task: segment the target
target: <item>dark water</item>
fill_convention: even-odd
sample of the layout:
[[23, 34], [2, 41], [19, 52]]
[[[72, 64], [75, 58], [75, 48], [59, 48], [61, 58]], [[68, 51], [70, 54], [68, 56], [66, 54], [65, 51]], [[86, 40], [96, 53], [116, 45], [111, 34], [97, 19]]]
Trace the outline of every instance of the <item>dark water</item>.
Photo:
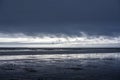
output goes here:
[[[88, 53], [89, 49], [85, 49], [72, 50], [66, 49], [68, 50], [58, 49], [52, 49], [43, 50], [39, 49], [38, 51], [35, 49], [36, 50], [32, 49], [31, 51], [27, 49], [20, 49], [10, 50], [6, 49], [2, 50], [1, 48], [0, 65], [0, 80], [120, 80], [120, 54], [119, 49], [115, 50], [117, 49], [99, 49], [99, 51], [103, 51], [101, 53], [94, 50], [93, 48], [93, 54], [92, 52]], [[85, 50], [86, 51], [82, 53], [81, 50]], [[18, 53], [20, 54], [22, 55], [18, 55]], [[104, 51], [108, 51], [106, 52], [104, 52]], [[35, 53], [36, 55], [33, 54]], [[62, 53], [64, 54], [59, 54]], [[3, 55], [6, 54], [8, 55]], [[92, 49], [90, 49], [91, 51]], [[37, 51], [37, 53], [35, 52]], [[108, 53], [109, 52], [111, 53]], [[12, 54], [13, 53], [15, 54]], [[51, 54], [48, 54], [49, 53]], [[53, 53], [55, 54], [52, 54]]]
[[111, 53], [120, 52], [120, 48], [0, 48], [0, 55], [31, 55], [29, 54], [33, 55], [36, 54], [34, 55], [39, 54], [67, 54], [65, 53], [70, 54], [74, 54], [79, 53], [77, 54], [84, 53]]

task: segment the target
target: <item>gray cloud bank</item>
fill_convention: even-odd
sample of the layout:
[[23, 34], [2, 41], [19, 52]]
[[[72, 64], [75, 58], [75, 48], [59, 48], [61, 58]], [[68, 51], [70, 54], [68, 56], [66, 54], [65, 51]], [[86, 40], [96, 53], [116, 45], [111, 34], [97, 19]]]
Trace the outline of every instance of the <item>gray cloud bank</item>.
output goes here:
[[105, 36], [95, 36], [97, 35], [91, 36], [84, 33], [82, 33], [78, 36], [70, 36], [62, 34], [60, 35], [44, 34], [39, 34], [35, 36], [29, 36], [24, 34], [18, 33], [20, 34], [5, 34], [1, 33], [0, 36], [0, 47], [120, 47], [120, 36], [113, 37]]
[[120, 35], [120, 1], [118, 0], [0, 0], [0, 32], [2, 33], [11, 34], [22, 33], [29, 36], [29, 35], [34, 36], [37, 34], [42, 34], [40, 33], [49, 34], [53, 34], [53, 35], [57, 34], [74, 35], [79, 36], [79, 33], [82, 31], [91, 35], [106, 36], [108, 36], [115, 37]]

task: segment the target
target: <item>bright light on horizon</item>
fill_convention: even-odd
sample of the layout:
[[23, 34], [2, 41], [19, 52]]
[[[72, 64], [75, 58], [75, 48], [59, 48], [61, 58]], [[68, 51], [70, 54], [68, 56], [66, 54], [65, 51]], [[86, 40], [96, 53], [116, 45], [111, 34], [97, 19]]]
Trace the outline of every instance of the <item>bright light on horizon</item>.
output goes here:
[[120, 47], [120, 36], [115, 37], [105, 36], [90, 35], [84, 34], [86, 33], [81, 33], [80, 36], [71, 36], [65, 35], [63, 34], [58, 36], [58, 35], [49, 34], [45, 34], [39, 35], [41, 34], [34, 36], [29, 36], [21, 33], [17, 34], [8, 34], [0, 33], [0, 47]]

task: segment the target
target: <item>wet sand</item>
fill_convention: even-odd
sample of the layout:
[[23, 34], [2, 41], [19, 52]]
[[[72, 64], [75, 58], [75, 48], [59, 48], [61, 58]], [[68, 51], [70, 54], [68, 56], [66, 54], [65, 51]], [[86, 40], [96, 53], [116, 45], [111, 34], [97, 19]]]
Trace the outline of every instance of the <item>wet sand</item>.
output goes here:
[[105, 53], [107, 54], [95, 53], [91, 54], [87, 53], [89, 54], [52, 54], [46, 55], [48, 54], [42, 55], [13, 55], [9, 56], [5, 55], [6, 56], [0, 56], [0, 80], [120, 80], [120, 53]]

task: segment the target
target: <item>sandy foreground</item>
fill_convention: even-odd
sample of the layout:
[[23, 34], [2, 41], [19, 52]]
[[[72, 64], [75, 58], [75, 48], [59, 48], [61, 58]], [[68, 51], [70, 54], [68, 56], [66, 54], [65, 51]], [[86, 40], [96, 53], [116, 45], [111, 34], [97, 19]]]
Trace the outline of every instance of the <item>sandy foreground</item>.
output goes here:
[[0, 56], [0, 80], [120, 80], [120, 53], [93, 53], [89, 54], [54, 54], [36, 55], [4, 55]]

